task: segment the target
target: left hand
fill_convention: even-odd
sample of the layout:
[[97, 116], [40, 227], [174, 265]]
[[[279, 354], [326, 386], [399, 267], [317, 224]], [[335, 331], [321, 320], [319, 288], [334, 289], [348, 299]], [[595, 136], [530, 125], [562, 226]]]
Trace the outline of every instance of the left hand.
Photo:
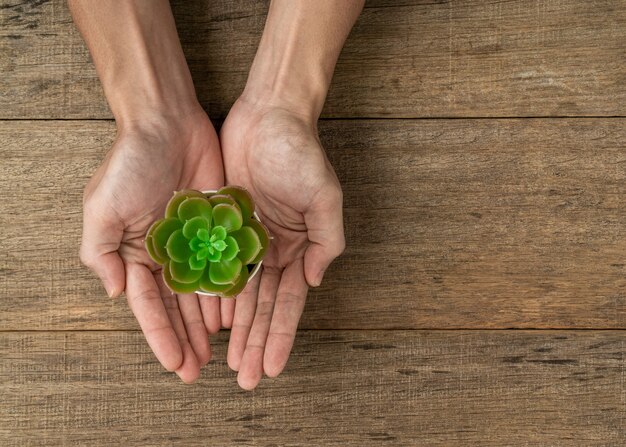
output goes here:
[[228, 351], [228, 365], [238, 373], [238, 384], [245, 389], [254, 389], [264, 374], [274, 377], [281, 373], [287, 362], [294, 340], [298, 323], [303, 310], [309, 286], [320, 285], [325, 270], [335, 258], [343, 252], [345, 245], [343, 227], [341, 187], [318, 139], [315, 121], [281, 108], [252, 104], [240, 98], [232, 108], [221, 130], [221, 141], [226, 183], [246, 187], [256, 202], [258, 214], [273, 238], [263, 264], [262, 272], [254, 278], [236, 300], [221, 299], [222, 326], [232, 327]]

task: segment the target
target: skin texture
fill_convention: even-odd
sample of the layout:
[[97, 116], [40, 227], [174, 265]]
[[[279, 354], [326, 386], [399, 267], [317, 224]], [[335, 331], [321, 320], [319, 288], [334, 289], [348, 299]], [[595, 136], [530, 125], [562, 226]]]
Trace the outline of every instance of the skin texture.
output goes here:
[[[339, 2], [332, 0], [272, 0], [265, 28], [244, 92], [233, 106], [223, 126], [219, 142], [212, 124], [197, 102], [193, 85], [179, 42], [169, 4], [164, 0], [136, 0], [132, 2], [73, 0], [68, 1], [76, 25], [86, 41], [118, 127], [118, 138], [85, 189], [81, 260], [100, 277], [110, 297], [119, 296], [123, 291], [156, 357], [166, 369], [176, 372], [184, 382], [193, 382], [212, 355], [207, 335], [232, 326], [227, 364], [238, 373], [237, 380], [242, 389], [255, 389], [263, 375], [278, 376], [287, 363], [309, 287], [318, 287], [328, 266], [344, 249], [341, 187], [319, 141], [316, 123], [321, 112], [337, 58], [351, 28], [363, 6], [363, 0]], [[153, 221], [161, 217], [172, 192], [184, 188], [217, 189], [225, 183], [247, 187], [255, 200], [258, 212], [273, 238], [261, 271], [235, 300], [172, 294], [162, 282], [159, 267], [150, 260], [143, 246], [143, 237]]]
[[342, 209], [342, 194], [339, 182], [320, 144], [315, 127], [300, 117], [280, 109], [258, 107], [240, 100], [234, 106], [222, 129], [223, 154], [228, 183], [245, 186], [257, 200], [257, 210], [273, 238], [261, 272], [236, 299], [227, 359], [230, 367], [238, 372], [238, 383], [245, 389], [252, 389], [258, 384], [264, 372], [273, 378], [283, 370], [292, 347], [298, 323], [303, 310], [309, 285], [319, 285], [324, 270], [344, 249]]
[[80, 252], [81, 260], [101, 278], [109, 296], [116, 297], [125, 291], [128, 302], [157, 358], [167, 370], [175, 371], [184, 382], [192, 382], [200, 375], [200, 367], [208, 362], [211, 355], [208, 334], [220, 330], [219, 303], [215, 298], [198, 297], [194, 294], [178, 296], [171, 293], [163, 283], [159, 267], [150, 260], [144, 247], [143, 239], [151, 223], [162, 216], [166, 205], [173, 192], [184, 188], [218, 189], [224, 182], [220, 146], [214, 127], [197, 102], [193, 85], [180, 45], [168, 2], [161, 0], [138, 0], [128, 2], [102, 1], [69, 1], [72, 15], [90, 50], [118, 128], [116, 141], [84, 190], [83, 234]]
[[[85, 188], [84, 197], [84, 220], [81, 259], [101, 277], [113, 296], [125, 289], [128, 302], [156, 356], [166, 369], [174, 371], [186, 382], [191, 382], [198, 378], [200, 367], [209, 361], [211, 355], [206, 326], [215, 333], [219, 328], [219, 321], [214, 322], [214, 315], [218, 310], [213, 302], [204, 297], [199, 299], [195, 294], [173, 295], [162, 282], [160, 267], [149, 258], [145, 249], [143, 239], [150, 224], [163, 215], [165, 206], [173, 191], [185, 188], [217, 188], [222, 182], [220, 169], [221, 163], [218, 139], [209, 120], [200, 111], [191, 135], [173, 139], [159, 130], [122, 132], [98, 169]], [[206, 172], [214, 172], [212, 179], [207, 179]], [[201, 307], [207, 315], [206, 324]], [[146, 171], [145, 166], [153, 167]]]
[[222, 324], [232, 326], [227, 358], [229, 366], [238, 373], [238, 384], [245, 389], [254, 389], [264, 374], [271, 377], [279, 375], [285, 367], [294, 342], [297, 326], [304, 307], [308, 288], [319, 285], [328, 266], [344, 250], [345, 244], [343, 227], [341, 187], [319, 141], [316, 123], [322, 108], [340, 50], [363, 5], [362, 1], [343, 2], [274, 0], [271, 4], [264, 32], [244, 92], [232, 108], [221, 130], [221, 142], [227, 183], [247, 187], [256, 201], [258, 212], [274, 238], [263, 265], [263, 272], [232, 302], [222, 304]]

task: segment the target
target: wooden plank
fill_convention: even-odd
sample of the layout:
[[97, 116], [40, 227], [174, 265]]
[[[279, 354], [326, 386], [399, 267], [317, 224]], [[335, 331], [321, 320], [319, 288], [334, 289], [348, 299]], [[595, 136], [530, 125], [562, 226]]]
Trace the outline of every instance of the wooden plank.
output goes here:
[[158, 365], [138, 332], [0, 333], [0, 393], [0, 439], [3, 446], [92, 445], [205, 445], [210, 438], [211, 445], [354, 446], [407, 445], [465, 445], [496, 446], [509, 445], [616, 446], [626, 444], [626, 416], [625, 349], [623, 332], [601, 331], [468, 331], [300, 332], [289, 364], [279, 379], [265, 379], [253, 393], [238, 390], [235, 375], [225, 364], [226, 335], [214, 339], [215, 356], [195, 385], [185, 385]]
[[[626, 58], [626, 2], [619, 0], [580, 1], [566, 0], [436, 2], [420, 0], [398, 2], [378, 0], [368, 2], [341, 56], [324, 113], [325, 117], [436, 117], [501, 116], [626, 116], [626, 84], [623, 62]], [[0, 0], [0, 71], [3, 77], [0, 93], [0, 118], [109, 118], [110, 114], [87, 52], [71, 20], [64, 0], [27, 2], [19, 0]], [[213, 118], [223, 117], [242, 89], [261, 34], [268, 3], [251, 0], [226, 1], [179, 1], [173, 4], [180, 34], [201, 102]]]
[[[310, 294], [301, 327], [305, 329], [460, 328], [626, 328], [626, 119], [506, 119], [502, 120], [356, 120], [320, 122], [321, 138], [345, 188], [347, 251], [327, 272], [324, 285]], [[0, 227], [0, 326], [4, 330], [40, 329], [137, 329], [124, 301], [108, 301], [98, 281], [79, 265], [78, 254], [81, 225], [81, 190], [114, 138], [114, 124], [96, 121], [32, 122], [0, 122], [0, 195], [3, 199]]]

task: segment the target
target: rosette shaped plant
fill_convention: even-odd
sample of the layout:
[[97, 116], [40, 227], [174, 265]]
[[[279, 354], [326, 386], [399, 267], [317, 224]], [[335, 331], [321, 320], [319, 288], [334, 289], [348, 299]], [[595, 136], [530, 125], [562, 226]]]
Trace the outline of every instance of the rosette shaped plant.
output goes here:
[[161, 265], [164, 281], [173, 292], [180, 293], [202, 292], [231, 298], [243, 290], [255, 265], [262, 261], [269, 244], [269, 232], [254, 216], [254, 201], [246, 190], [235, 186], [227, 186], [212, 194], [207, 194], [194, 190], [183, 190], [175, 193], [167, 205], [164, 218], [157, 221], [150, 227], [145, 239], [146, 249], [153, 260]]

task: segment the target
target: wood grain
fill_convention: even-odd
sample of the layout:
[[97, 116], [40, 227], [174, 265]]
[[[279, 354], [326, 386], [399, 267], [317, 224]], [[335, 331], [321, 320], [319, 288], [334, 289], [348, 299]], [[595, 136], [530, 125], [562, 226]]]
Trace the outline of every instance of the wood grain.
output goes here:
[[[626, 119], [507, 119], [499, 120], [333, 120], [320, 122], [321, 138], [344, 186], [347, 251], [327, 272], [324, 285], [310, 294], [301, 327], [306, 329], [463, 328], [626, 328], [626, 315]], [[81, 228], [81, 190], [115, 136], [112, 122], [63, 121], [7, 122], [0, 123], [0, 193], [4, 200], [0, 219], [0, 294], [0, 328], [7, 330], [40, 329], [137, 329], [136, 325], [124, 301], [109, 301], [97, 280], [79, 264], [77, 255]]]
[[[320, 121], [321, 138], [344, 187], [347, 251], [326, 274], [324, 285], [310, 294], [291, 360], [279, 379], [265, 379], [253, 393], [240, 390], [225, 361], [228, 332], [212, 337], [214, 357], [197, 383], [188, 387], [158, 365], [124, 300], [109, 301], [98, 281], [78, 262], [82, 189], [114, 139], [114, 127], [104, 96], [85, 47], [72, 23], [64, 0], [0, 0], [0, 314], [0, 446], [112, 445], [449, 446], [555, 445], [562, 446], [626, 446], [626, 331], [626, 306], [626, 117], [626, 18], [626, 2], [619, 0], [446, 1], [416, 0], [369, 0], [339, 60], [323, 117], [360, 119]], [[175, 0], [172, 5], [199, 99], [212, 118], [224, 118], [243, 87], [264, 23], [268, 3], [251, 0]], [[366, 120], [361, 118], [567, 117], [599, 118]], [[492, 328], [566, 328], [571, 330], [484, 330]]]
[[[601, 0], [590, 2], [571, 0], [496, 1], [487, 3], [481, 0], [457, 2], [415, 0], [399, 2], [380, 0], [368, 2], [342, 53], [323, 116], [336, 117], [597, 116], [626, 116], [626, 79], [623, 72], [626, 55], [626, 2], [619, 0]], [[64, 0], [45, 1], [0, 0], [0, 71], [2, 75], [0, 94], [0, 118], [109, 118], [110, 114], [86, 49], [73, 25]], [[220, 1], [173, 1], [179, 32], [201, 102], [213, 118], [223, 118], [242, 89], [264, 25], [267, 3], [254, 0]]]
[[3, 446], [87, 445], [208, 445], [275, 445], [376, 446], [513, 445], [618, 446], [626, 444], [626, 392], [625, 375], [626, 357], [623, 333], [607, 331], [562, 332], [520, 331], [394, 331], [372, 332], [300, 332], [289, 364], [279, 379], [265, 379], [253, 393], [237, 389], [235, 375], [225, 364], [226, 334], [213, 341], [215, 356], [196, 385], [185, 385], [157, 364], [139, 332], [0, 333], [0, 394], [0, 439]]

